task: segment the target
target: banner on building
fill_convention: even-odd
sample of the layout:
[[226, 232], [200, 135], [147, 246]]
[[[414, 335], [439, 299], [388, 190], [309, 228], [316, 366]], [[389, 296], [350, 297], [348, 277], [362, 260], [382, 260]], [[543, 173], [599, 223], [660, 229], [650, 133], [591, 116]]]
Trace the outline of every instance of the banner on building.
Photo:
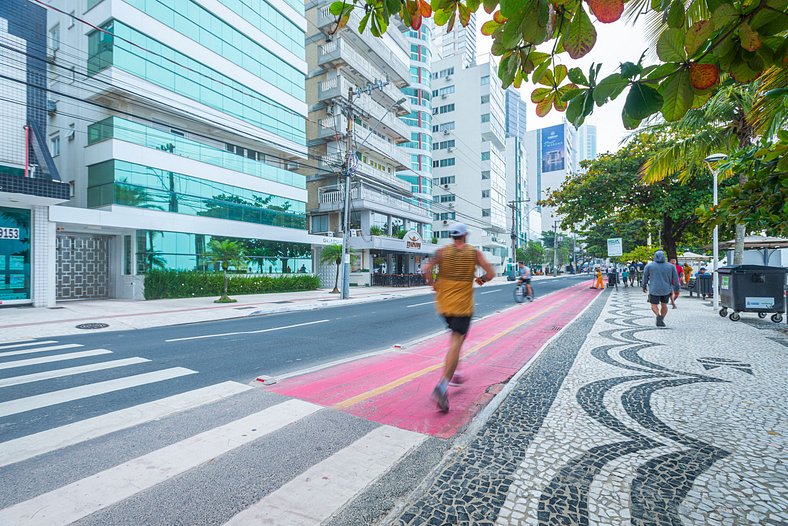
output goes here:
[[564, 128], [563, 124], [542, 129], [541, 134], [541, 147], [542, 173], [563, 170], [565, 166], [565, 151]]

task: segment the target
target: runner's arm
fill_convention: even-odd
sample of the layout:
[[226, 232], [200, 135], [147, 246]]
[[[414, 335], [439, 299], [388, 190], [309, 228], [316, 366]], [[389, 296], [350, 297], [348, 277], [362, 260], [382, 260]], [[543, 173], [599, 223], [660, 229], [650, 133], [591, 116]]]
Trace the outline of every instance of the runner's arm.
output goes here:
[[424, 277], [427, 284], [431, 286], [434, 282], [433, 273], [433, 269], [435, 266], [440, 264], [443, 249], [439, 249], [429, 261], [422, 266], [422, 273]]
[[481, 267], [485, 271], [485, 275], [482, 277], [476, 278], [476, 282], [480, 285], [491, 280], [495, 277], [495, 273], [493, 268], [490, 264], [486, 259], [483, 254], [480, 250], [476, 250], [477, 261], [477, 265]]

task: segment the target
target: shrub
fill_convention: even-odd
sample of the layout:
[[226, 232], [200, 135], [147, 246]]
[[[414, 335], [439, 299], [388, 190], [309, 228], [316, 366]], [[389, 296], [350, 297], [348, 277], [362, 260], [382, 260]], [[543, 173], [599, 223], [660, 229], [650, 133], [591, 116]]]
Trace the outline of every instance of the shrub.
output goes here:
[[[152, 270], [145, 275], [145, 300], [171, 298], [221, 296], [223, 288], [223, 274], [213, 272], [165, 270]], [[297, 274], [280, 276], [260, 275], [230, 275], [228, 293], [232, 295], [303, 291], [308, 290], [316, 290], [320, 284], [319, 277], [309, 274]]]

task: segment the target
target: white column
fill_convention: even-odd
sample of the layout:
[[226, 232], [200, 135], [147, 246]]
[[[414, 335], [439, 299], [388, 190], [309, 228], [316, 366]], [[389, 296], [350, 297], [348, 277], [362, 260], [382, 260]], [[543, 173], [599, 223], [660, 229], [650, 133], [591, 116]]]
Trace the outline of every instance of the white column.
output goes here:
[[34, 307], [54, 307], [56, 296], [56, 224], [49, 221], [49, 206], [33, 206], [31, 210], [32, 249], [31, 288], [31, 293]]

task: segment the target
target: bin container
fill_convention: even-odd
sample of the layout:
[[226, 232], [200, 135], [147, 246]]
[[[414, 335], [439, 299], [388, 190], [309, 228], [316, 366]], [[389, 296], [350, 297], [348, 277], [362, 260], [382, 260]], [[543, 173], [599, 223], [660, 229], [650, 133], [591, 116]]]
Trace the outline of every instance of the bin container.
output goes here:
[[721, 309], [719, 313], [723, 317], [728, 315], [728, 310], [732, 310], [729, 317], [733, 321], [739, 321], [739, 312], [756, 312], [762, 319], [769, 313], [773, 313], [771, 320], [777, 322], [782, 321], [782, 313], [785, 308], [784, 288], [786, 281], [787, 268], [750, 265], [739, 265], [719, 268], [719, 289]]
[[713, 296], [713, 277], [711, 273], [706, 273], [697, 277], [697, 281], [696, 292], [704, 298]]

